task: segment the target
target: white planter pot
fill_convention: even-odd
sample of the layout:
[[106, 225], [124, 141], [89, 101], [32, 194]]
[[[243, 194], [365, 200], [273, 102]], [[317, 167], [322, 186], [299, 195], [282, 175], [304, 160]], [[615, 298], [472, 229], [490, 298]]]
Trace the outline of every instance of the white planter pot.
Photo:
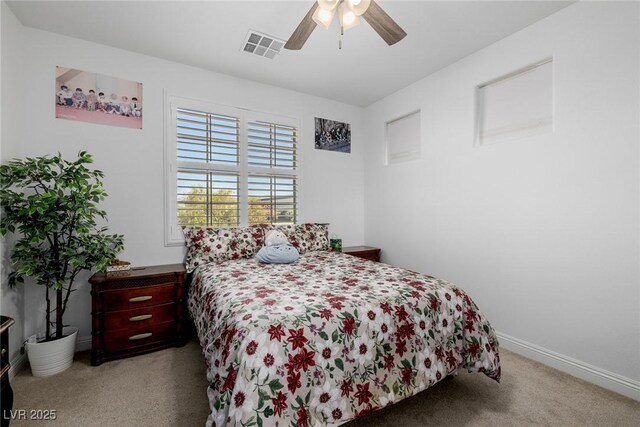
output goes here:
[[38, 342], [35, 335], [31, 337], [27, 340], [26, 346], [29, 362], [31, 367], [32, 375], [36, 377], [47, 377], [61, 372], [69, 368], [72, 364], [75, 350], [78, 329], [74, 327], [65, 327], [63, 330], [64, 337], [60, 339], [47, 342]]

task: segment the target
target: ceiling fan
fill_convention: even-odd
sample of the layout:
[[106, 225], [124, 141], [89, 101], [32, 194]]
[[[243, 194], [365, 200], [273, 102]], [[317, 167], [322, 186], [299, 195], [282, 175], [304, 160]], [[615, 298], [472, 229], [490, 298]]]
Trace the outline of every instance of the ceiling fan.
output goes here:
[[317, 25], [328, 29], [337, 11], [340, 21], [341, 36], [347, 30], [358, 25], [361, 15], [384, 40], [388, 45], [392, 45], [400, 41], [406, 36], [406, 32], [373, 0], [317, 0], [290, 37], [284, 47], [290, 50], [300, 50]]

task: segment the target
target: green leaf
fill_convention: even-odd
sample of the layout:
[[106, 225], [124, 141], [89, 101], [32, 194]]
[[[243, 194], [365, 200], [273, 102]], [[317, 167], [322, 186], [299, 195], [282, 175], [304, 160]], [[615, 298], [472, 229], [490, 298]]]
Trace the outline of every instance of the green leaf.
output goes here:
[[335, 360], [335, 364], [337, 368], [343, 371], [344, 371], [344, 364], [342, 360], [343, 359], [338, 358], [336, 359]]
[[260, 409], [263, 406], [265, 401], [269, 401], [270, 400], [270, 396], [260, 389], [258, 389], [259, 400], [258, 401], [258, 407], [256, 408]]
[[329, 338], [327, 333], [323, 331], [320, 331], [318, 335], [323, 339], [328, 341]]
[[271, 391], [272, 394], [276, 394], [276, 392], [284, 387], [277, 378], [269, 382], [269, 387]]

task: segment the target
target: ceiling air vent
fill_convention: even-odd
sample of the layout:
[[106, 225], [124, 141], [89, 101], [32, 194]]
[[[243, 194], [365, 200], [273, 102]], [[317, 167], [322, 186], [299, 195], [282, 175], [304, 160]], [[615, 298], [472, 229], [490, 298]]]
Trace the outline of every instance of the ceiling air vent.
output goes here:
[[253, 30], [249, 30], [246, 38], [243, 44], [242, 51], [271, 59], [273, 59], [278, 54], [286, 42], [284, 41]]

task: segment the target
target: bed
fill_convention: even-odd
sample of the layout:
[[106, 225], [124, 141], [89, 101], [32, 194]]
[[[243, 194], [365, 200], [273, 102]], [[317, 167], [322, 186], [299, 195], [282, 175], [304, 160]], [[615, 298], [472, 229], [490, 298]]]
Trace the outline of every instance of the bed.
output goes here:
[[208, 393], [211, 409], [207, 425], [220, 427], [225, 425], [290, 426], [338, 425], [422, 391], [461, 369], [482, 373], [497, 381], [501, 378], [497, 338], [491, 326], [468, 295], [456, 286], [429, 276], [331, 251], [308, 251], [301, 255], [297, 263], [290, 265], [261, 264], [250, 258], [203, 263], [193, 273], [188, 299], [189, 312], [194, 322], [207, 365]]

